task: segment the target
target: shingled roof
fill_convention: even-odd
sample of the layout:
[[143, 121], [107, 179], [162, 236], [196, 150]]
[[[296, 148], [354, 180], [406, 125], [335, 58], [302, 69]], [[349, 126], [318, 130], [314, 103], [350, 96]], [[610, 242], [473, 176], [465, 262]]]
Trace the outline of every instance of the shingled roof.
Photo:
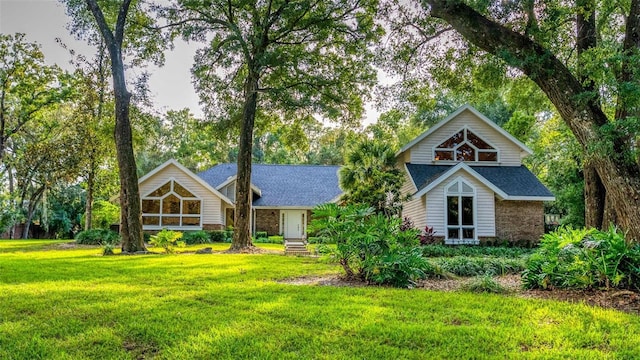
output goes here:
[[[501, 190], [510, 197], [531, 197], [550, 198], [554, 195], [524, 166], [469, 166], [475, 172]], [[441, 177], [445, 173], [451, 169], [454, 165], [438, 165], [416, 164], [407, 163], [406, 167], [419, 192]]]
[[[335, 200], [342, 192], [338, 184], [338, 166], [292, 165], [275, 165], [253, 164], [251, 182], [261, 191], [261, 196], [253, 202], [253, 207], [312, 207]], [[197, 174], [202, 179], [213, 187], [216, 188], [237, 174], [237, 164], [226, 163], [217, 165], [210, 169]]]

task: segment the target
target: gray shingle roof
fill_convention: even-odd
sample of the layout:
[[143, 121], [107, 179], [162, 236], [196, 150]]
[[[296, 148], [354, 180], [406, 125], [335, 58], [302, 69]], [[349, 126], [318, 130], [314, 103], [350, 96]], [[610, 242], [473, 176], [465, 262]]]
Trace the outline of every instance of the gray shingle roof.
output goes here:
[[[311, 207], [334, 200], [342, 192], [338, 184], [338, 166], [290, 165], [276, 165], [252, 164], [252, 183], [261, 190], [261, 197], [252, 202], [254, 206], [277, 207], [290, 206]], [[230, 178], [236, 175], [237, 164], [226, 164], [217, 165], [196, 175], [215, 188]]]
[[[494, 185], [510, 196], [545, 197], [551, 197], [554, 195], [524, 166], [469, 166], [475, 171]], [[419, 191], [423, 189], [431, 183], [436, 180], [453, 166], [441, 165], [413, 164], [407, 163], [406, 166], [411, 176]]]

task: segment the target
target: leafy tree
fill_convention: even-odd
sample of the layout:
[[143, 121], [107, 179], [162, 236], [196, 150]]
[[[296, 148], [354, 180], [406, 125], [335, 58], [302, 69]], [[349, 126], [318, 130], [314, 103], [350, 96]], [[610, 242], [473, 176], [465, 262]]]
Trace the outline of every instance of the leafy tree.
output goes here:
[[183, 36], [190, 40], [209, 41], [209, 45], [196, 53], [196, 63], [192, 71], [201, 100], [207, 107], [208, 113], [223, 118], [233, 126], [239, 126], [240, 132], [233, 243], [230, 250], [236, 251], [252, 246], [249, 232], [251, 164], [255, 120], [261, 114], [277, 114], [285, 118], [298, 118], [302, 115], [321, 114], [330, 119], [339, 119], [343, 121], [355, 121], [362, 116], [362, 101], [375, 78], [375, 72], [371, 66], [371, 52], [369, 48], [383, 31], [374, 23], [377, 1], [336, 0], [323, 2], [305, 0], [296, 2], [273, 0], [263, 2], [214, 0], [210, 1], [178, 1], [165, 12], [173, 22], [180, 24]]
[[[587, 217], [587, 225], [602, 228], [612, 221], [628, 231], [632, 238], [640, 241], [640, 172], [637, 159], [638, 117], [640, 107], [637, 64], [640, 41], [640, 1], [634, 0], [625, 4], [580, 0], [570, 4], [554, 2], [524, 2], [500, 3], [492, 1], [476, 2], [471, 6], [460, 0], [426, 0], [424, 4], [424, 17], [420, 20], [418, 29], [422, 34], [412, 33], [424, 46], [439, 35], [446, 34], [453, 45], [440, 57], [456, 63], [454, 54], [468, 51], [485, 58], [494, 57], [503, 68], [502, 74], [508, 74], [507, 69], [517, 69], [534, 81], [546, 95], [576, 138], [586, 156], [584, 169]], [[434, 47], [418, 46], [421, 55]]]
[[396, 167], [395, 153], [388, 144], [373, 140], [366, 139], [355, 145], [345, 158], [345, 164], [339, 171], [339, 178], [340, 186], [344, 193], [342, 200], [348, 203], [366, 205], [374, 208], [376, 212], [390, 217], [401, 214], [403, 197], [400, 190], [405, 179], [402, 171]]
[[59, 103], [68, 96], [70, 91], [68, 78], [58, 67], [45, 65], [44, 57], [37, 44], [24, 42], [24, 34], [18, 34], [12, 35], [0, 34], [0, 166], [2, 166], [6, 148], [11, 137], [20, 132], [26, 124], [35, 118], [39, 112]]
[[[63, 0], [67, 6], [67, 12], [73, 19], [70, 30], [76, 34], [88, 38], [91, 43], [96, 44], [102, 39], [109, 54], [115, 103], [115, 133], [116, 154], [120, 179], [120, 204], [121, 210], [120, 231], [122, 239], [122, 248], [124, 252], [137, 252], [145, 249], [143, 240], [139, 189], [133, 147], [130, 107], [131, 95], [127, 88], [123, 52], [133, 55], [132, 66], [141, 65], [143, 61], [149, 59], [161, 64], [164, 58], [161, 50], [165, 44], [156, 32], [147, 30], [154, 25], [154, 20], [145, 12], [146, 8], [142, 2], [129, 0], [118, 1], [78, 0]], [[129, 15], [133, 21], [126, 21]]]

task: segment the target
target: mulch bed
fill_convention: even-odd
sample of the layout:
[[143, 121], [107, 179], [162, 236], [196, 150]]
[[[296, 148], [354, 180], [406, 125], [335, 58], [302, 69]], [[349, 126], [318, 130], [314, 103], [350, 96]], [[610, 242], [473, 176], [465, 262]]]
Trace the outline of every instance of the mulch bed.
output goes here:
[[[591, 306], [614, 309], [640, 316], [640, 293], [626, 290], [562, 290], [558, 289], [548, 290], [523, 290], [519, 275], [509, 275], [496, 278], [499, 283], [508, 290], [510, 294], [524, 298], [547, 299], [577, 303], [584, 303]], [[312, 285], [346, 287], [344, 286], [357, 287], [368, 286], [365, 282], [348, 280], [336, 275], [328, 276], [308, 276], [284, 280], [283, 283], [295, 285]], [[473, 279], [470, 278], [459, 278], [455, 279], [430, 279], [424, 280], [417, 284], [417, 288], [434, 291], [459, 291], [467, 283]]]

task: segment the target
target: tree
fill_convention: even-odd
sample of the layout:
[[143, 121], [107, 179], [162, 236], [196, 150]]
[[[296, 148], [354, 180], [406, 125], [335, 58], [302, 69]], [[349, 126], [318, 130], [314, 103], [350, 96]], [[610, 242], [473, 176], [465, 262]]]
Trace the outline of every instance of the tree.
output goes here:
[[396, 167], [395, 153], [388, 144], [372, 140], [367, 139], [355, 145], [345, 158], [345, 164], [339, 171], [339, 178], [340, 186], [344, 193], [342, 200], [348, 203], [364, 205], [371, 207], [378, 213], [391, 217], [399, 215], [402, 209], [401, 204], [403, 200], [400, 190], [405, 179], [402, 171]]
[[272, 0], [261, 2], [247, 0], [231, 1], [214, 0], [205, 2], [195, 1], [180, 1], [165, 12], [173, 22], [182, 25], [182, 35], [191, 40], [211, 40], [208, 46], [197, 53], [193, 74], [200, 97], [212, 116], [220, 114], [233, 126], [240, 126], [234, 236], [230, 251], [239, 251], [252, 246], [250, 235], [250, 190], [253, 134], [256, 117], [259, 113], [280, 115], [284, 118], [296, 118], [300, 115], [322, 114], [328, 118], [354, 122], [362, 116], [362, 101], [375, 78], [375, 72], [371, 66], [371, 52], [368, 46], [377, 40], [382, 31], [374, 22], [377, 2], [369, 0], [298, 1]]
[[[639, 74], [635, 71], [640, 43], [640, 1], [632, 0], [630, 4], [598, 3], [593, 0], [580, 0], [573, 4], [534, 1], [508, 3], [480, 2], [475, 9], [459, 0], [425, 0], [424, 5], [431, 18], [420, 29], [424, 34], [425, 44], [435, 36], [445, 34], [459, 49], [476, 47], [500, 60], [506, 67], [520, 71], [536, 83], [546, 95], [576, 138], [585, 154], [585, 192], [587, 207], [587, 225], [601, 228], [611, 221], [628, 231], [631, 238], [640, 241], [640, 172], [636, 148], [640, 103], [638, 78]], [[468, 43], [459, 42], [452, 30], [461, 35]]]
[[[61, 0], [67, 4], [67, 12], [73, 19], [71, 26], [72, 33], [87, 37], [91, 43], [96, 44], [102, 39], [109, 55], [115, 103], [115, 126], [114, 135], [120, 182], [120, 205], [121, 209], [120, 230], [123, 252], [130, 253], [145, 250], [142, 232], [141, 205], [133, 146], [130, 112], [131, 94], [127, 88], [123, 53], [128, 53], [132, 55], [131, 65], [140, 66], [144, 60], [151, 59], [160, 65], [164, 58], [161, 50], [165, 45], [164, 41], [159, 37], [157, 32], [147, 30], [154, 25], [154, 20], [146, 14], [144, 4], [138, 1], [126, 0], [116, 2], [104, 1], [99, 4], [97, 0]], [[126, 21], [130, 14], [133, 21]]]
[[0, 165], [2, 165], [6, 147], [11, 137], [20, 132], [24, 126], [42, 111], [60, 102], [70, 94], [69, 82], [65, 75], [58, 67], [45, 65], [44, 57], [37, 44], [24, 42], [24, 34], [18, 34], [12, 35], [0, 34]]

